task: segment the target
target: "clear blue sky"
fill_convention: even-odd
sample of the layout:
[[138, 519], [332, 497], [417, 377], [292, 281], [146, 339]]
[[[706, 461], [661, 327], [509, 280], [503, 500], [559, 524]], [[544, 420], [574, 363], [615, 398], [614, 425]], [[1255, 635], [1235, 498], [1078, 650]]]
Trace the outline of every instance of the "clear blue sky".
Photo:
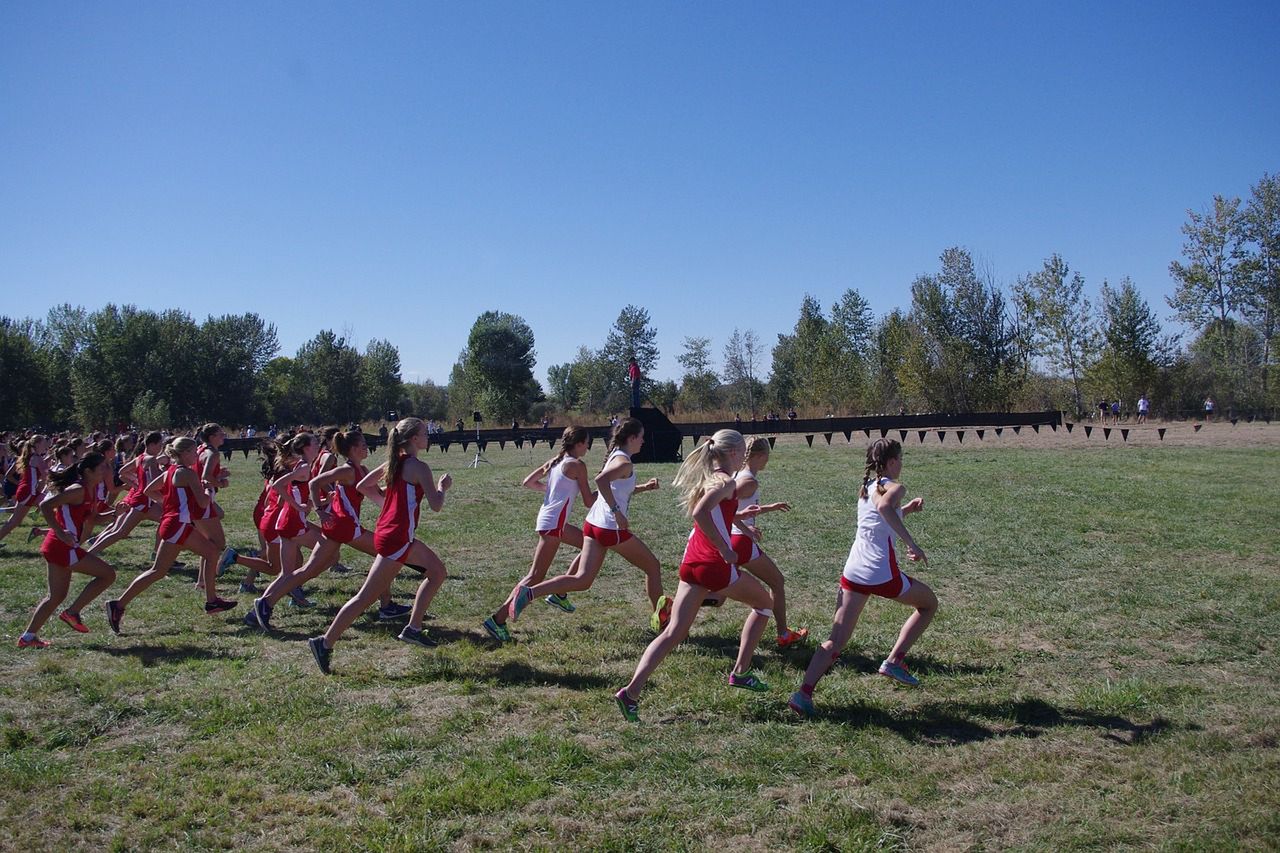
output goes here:
[[0, 6], [0, 278], [6, 315], [40, 315], [56, 302], [182, 307], [195, 316], [253, 309], [276, 324], [285, 355], [323, 328], [349, 331], [357, 345], [379, 336], [399, 345], [405, 378], [444, 381], [476, 315], [495, 308], [523, 315], [536, 333], [540, 376], [585, 343], [598, 347], [623, 304], [640, 303], [651, 311], [663, 355], [659, 375], [674, 377], [682, 337], [707, 333], [720, 348], [734, 326], [755, 329], [767, 344], [793, 324], [803, 291], [828, 304], [847, 287], [858, 287], [880, 313], [909, 303], [908, 285], [950, 245], [963, 245], [1005, 286], [1057, 251], [1094, 286], [1129, 275], [1162, 315], [1187, 208], [1204, 209], [1215, 193], [1244, 196], [1263, 173], [1280, 171], [1280, 3], [486, 3], [6, 3]]

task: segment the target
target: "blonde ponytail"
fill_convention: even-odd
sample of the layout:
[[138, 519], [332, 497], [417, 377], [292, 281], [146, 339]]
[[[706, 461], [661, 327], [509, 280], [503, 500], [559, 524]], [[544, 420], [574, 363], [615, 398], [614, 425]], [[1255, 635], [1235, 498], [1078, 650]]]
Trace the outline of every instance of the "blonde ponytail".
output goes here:
[[732, 450], [745, 448], [745, 441], [742, 435], [734, 430], [725, 429], [719, 431], [693, 449], [680, 466], [673, 484], [681, 493], [681, 502], [688, 514], [692, 515], [693, 509], [706, 491], [708, 483], [713, 480], [718, 467]]

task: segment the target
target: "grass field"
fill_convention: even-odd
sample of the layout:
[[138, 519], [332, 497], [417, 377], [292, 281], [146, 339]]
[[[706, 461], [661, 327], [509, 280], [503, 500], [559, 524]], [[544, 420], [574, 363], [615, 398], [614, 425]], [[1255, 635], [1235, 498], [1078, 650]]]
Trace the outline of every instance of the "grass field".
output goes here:
[[[478, 627], [528, 565], [537, 496], [516, 484], [547, 452], [490, 448], [494, 465], [472, 472], [460, 448], [427, 459], [456, 480], [443, 513], [425, 516], [420, 535], [440, 553], [451, 574], [426, 624], [443, 645], [433, 652], [395, 642], [396, 627], [365, 619], [335, 649], [333, 677], [320, 676], [302, 640], [322, 630], [360, 578], [328, 574], [314, 583], [314, 610], [277, 609], [277, 633], [267, 638], [241, 625], [243, 609], [211, 619], [202, 614], [190, 571], [171, 575], [132, 605], [121, 637], [108, 633], [100, 603], [85, 615], [93, 633], [77, 636], [56, 621], [46, 628], [47, 651], [17, 650], [13, 643], [44, 587], [44, 565], [20, 528], [0, 554], [0, 849], [184, 848], [416, 850], [478, 846], [619, 849], [1275, 848], [1280, 842], [1280, 448], [1276, 440], [1223, 447], [1065, 443], [907, 445], [903, 480], [927, 509], [908, 520], [932, 564], [915, 572], [939, 593], [941, 613], [908, 660], [923, 686], [909, 691], [873, 674], [907, 612], [891, 602], [872, 601], [847, 652], [818, 690], [819, 716], [803, 723], [785, 707], [810, 653], [762, 644], [756, 664], [774, 690], [757, 696], [726, 686], [744, 610], [733, 605], [703, 613], [688, 642], [665, 662], [642, 697], [640, 725], [624, 722], [609, 695], [626, 681], [650, 636], [640, 573], [614, 556], [571, 616], [536, 601], [513, 629], [520, 642], [498, 649]], [[763, 479], [765, 500], [790, 500], [796, 511], [764, 518], [765, 545], [787, 575], [792, 621], [826, 637], [850, 531], [861, 448], [781, 440]], [[641, 467], [665, 489], [635, 498], [631, 524], [662, 560], [671, 587], [688, 528], [669, 487], [674, 465]], [[249, 513], [257, 490], [253, 462], [236, 456], [233, 487], [222, 495], [232, 544], [252, 545]], [[126, 582], [146, 563], [152, 526], [107, 553]], [[406, 601], [415, 581], [406, 574], [395, 590]], [[367, 558], [347, 553], [348, 566], [367, 568]]]

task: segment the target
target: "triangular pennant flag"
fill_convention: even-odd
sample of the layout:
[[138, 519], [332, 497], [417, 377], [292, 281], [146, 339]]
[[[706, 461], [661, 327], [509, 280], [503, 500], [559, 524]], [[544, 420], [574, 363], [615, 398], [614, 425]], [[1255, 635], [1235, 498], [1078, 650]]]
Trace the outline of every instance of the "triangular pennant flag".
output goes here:
[[693, 436], [693, 444], [696, 446], [699, 442], [700, 438], [700, 434], [694, 431]]
[[587, 440], [589, 450], [592, 446], [594, 441], [594, 437], [589, 435]]
[[1021, 426], [1020, 425], [1012, 427], [1015, 434], [1020, 434], [1020, 430]]
[[499, 440], [500, 449], [505, 449], [505, 440]]
[[465, 452], [468, 448], [469, 442], [465, 440], [464, 439], [461, 443]]
[[963, 430], [958, 430], [957, 433], [958, 442], [963, 443], [964, 434], [965, 434]]
[[1127, 440], [1129, 433], [1129, 428], [1121, 428], [1122, 439], [1127, 442]]
[[812, 434], [805, 435], [808, 446], [812, 446], [814, 435]]
[[827, 432], [829, 433], [824, 433], [824, 437], [827, 444], [830, 445], [832, 440], [833, 433]]
[[1065, 425], [1066, 429], [1069, 434], [1073, 431], [1074, 424], [1068, 421]]
[[1166, 428], [1161, 427], [1157, 429], [1158, 434], [1161, 441], [1165, 438]]
[[482, 453], [485, 451], [489, 442], [487, 441], [479, 441], [478, 445]]
[[1105, 440], [1109, 440], [1111, 432], [1111, 427], [1103, 427], [1104, 437]]
[[1059, 426], [1055, 423], [1050, 424], [1050, 425], [1053, 431], [1056, 432]]
[[998, 437], [1002, 436], [1003, 429], [1002, 427], [998, 427], [994, 429], [997, 436]]
[[514, 442], [517, 449], [523, 449], [524, 440], [517, 437]]
[[882, 438], [886, 437], [888, 431], [885, 427], [880, 429], [880, 434]]
[[530, 448], [533, 449], [536, 445], [537, 439], [531, 438], [529, 440], [528, 438]]
[[977, 429], [976, 433], [980, 441], [984, 439], [985, 430], [981, 429]]
[[1234, 426], [1237, 424], [1238, 420], [1239, 419], [1234, 417], [1230, 419], [1231, 424]]
[[919, 440], [922, 444], [924, 442], [927, 431], [921, 429], [918, 433]]
[[937, 432], [939, 437], [940, 443], [944, 443], [946, 432], [945, 430], [938, 430]]
[[771, 448], [775, 447], [776, 436], [769, 436], [768, 439]]
[[905, 440], [908, 434], [908, 430], [899, 430], [900, 436], [900, 440], [906, 441]]
[[870, 429], [863, 429], [864, 433], [867, 439], [871, 438], [870, 437], [871, 433]]
[[1090, 437], [1093, 429], [1093, 427], [1089, 425], [1085, 425], [1084, 428], [1085, 434], [1087, 438]]
[[1195, 424], [1194, 426], [1194, 430], [1195, 432], [1199, 432], [1203, 425], [1204, 424]]
[[843, 434], [847, 442], [851, 442], [851, 436], [852, 430], [843, 430]]
[[1040, 426], [1040, 425], [1036, 424], [1032, 426], [1033, 430], [1038, 434]]

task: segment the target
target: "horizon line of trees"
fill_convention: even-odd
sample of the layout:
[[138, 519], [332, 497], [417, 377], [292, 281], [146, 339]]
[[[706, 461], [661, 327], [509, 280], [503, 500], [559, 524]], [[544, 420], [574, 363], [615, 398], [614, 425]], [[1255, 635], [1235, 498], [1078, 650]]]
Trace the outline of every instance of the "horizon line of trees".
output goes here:
[[1157, 314], [1127, 277], [1089, 291], [1082, 276], [1056, 253], [1005, 289], [978, 269], [969, 250], [952, 246], [941, 253], [937, 270], [918, 276], [910, 285], [910, 304], [877, 318], [858, 289], [848, 288], [826, 310], [810, 293], [803, 296], [795, 326], [767, 348], [752, 329], [733, 329], [717, 360], [708, 336], [686, 337], [677, 358], [683, 372], [679, 381], [652, 379], [659, 355], [656, 329], [645, 307], [625, 305], [598, 348], [583, 344], [570, 362], [550, 366], [545, 387], [534, 378], [535, 336], [523, 317], [491, 310], [477, 317], [446, 383], [402, 381], [398, 347], [377, 338], [359, 350], [347, 334], [323, 329], [291, 357], [280, 355], [276, 327], [254, 313], [212, 316], [198, 323], [185, 312], [110, 305], [93, 312], [66, 304], [51, 309], [43, 320], [0, 318], [0, 426], [156, 427], [217, 418], [228, 425], [348, 423], [408, 415], [469, 423], [474, 410], [493, 423], [538, 421], [546, 414], [606, 415], [627, 410], [630, 395], [625, 366], [633, 355], [642, 369], [647, 399], [679, 414], [739, 412], [745, 415], [793, 409], [833, 413], [1058, 409], [1083, 415], [1100, 399], [1122, 400], [1128, 410], [1145, 393], [1156, 415], [1198, 411], [1205, 396], [1214, 396], [1221, 411], [1275, 409], [1280, 396], [1270, 371], [1276, 360], [1280, 314], [1280, 176], [1264, 174], [1245, 201], [1216, 195], [1207, 211], [1188, 211], [1181, 259], [1169, 264], [1175, 291], [1164, 300], [1191, 336], [1185, 347], [1179, 335], [1166, 333]]

